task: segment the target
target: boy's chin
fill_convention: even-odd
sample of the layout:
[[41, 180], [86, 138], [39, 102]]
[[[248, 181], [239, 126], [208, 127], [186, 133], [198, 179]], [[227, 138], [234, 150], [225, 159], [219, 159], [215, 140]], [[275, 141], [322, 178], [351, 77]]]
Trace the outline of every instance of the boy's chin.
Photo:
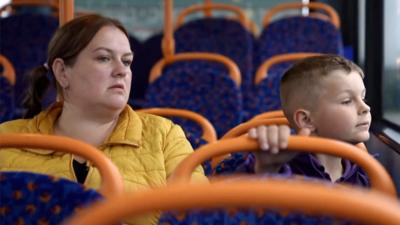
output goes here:
[[357, 144], [363, 142], [365, 142], [369, 140], [370, 136], [369, 132], [364, 133], [366, 134], [361, 134], [356, 137], [355, 137], [351, 140], [347, 141], [353, 144]]

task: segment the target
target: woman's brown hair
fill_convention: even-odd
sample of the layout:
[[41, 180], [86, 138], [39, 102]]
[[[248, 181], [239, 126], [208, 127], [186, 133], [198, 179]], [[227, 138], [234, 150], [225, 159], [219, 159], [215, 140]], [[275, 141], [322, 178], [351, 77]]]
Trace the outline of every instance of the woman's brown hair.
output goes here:
[[65, 65], [73, 66], [79, 53], [86, 47], [101, 28], [105, 26], [113, 26], [119, 29], [128, 37], [128, 34], [126, 30], [119, 21], [96, 14], [90, 14], [75, 18], [58, 29], [53, 36], [48, 46], [47, 62], [44, 64], [32, 70], [30, 76], [30, 85], [27, 91], [27, 94], [22, 105], [26, 108], [25, 118], [30, 118], [38, 114], [42, 109], [41, 102], [51, 83], [57, 87], [57, 94], [62, 94], [60, 86], [57, 83], [51, 67], [55, 59], [59, 58], [63, 59]]

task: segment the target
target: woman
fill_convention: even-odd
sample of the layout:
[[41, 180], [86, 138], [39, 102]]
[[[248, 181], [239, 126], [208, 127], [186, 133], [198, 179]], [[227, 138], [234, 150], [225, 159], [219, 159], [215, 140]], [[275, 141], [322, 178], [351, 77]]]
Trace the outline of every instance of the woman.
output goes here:
[[[163, 185], [178, 163], [193, 151], [181, 128], [168, 120], [155, 116], [137, 113], [127, 104], [132, 76], [130, 68], [133, 58], [126, 30], [118, 21], [98, 15], [86, 15], [72, 20], [57, 30], [49, 44], [48, 51], [48, 59], [46, 63], [33, 71], [32, 75], [33, 81], [26, 100], [27, 114], [32, 119], [23, 119], [7, 122], [0, 125], [0, 133], [8, 132], [50, 134], [66, 136], [80, 140], [95, 146], [111, 159], [119, 169], [123, 177], [126, 190], [133, 191], [144, 188]], [[50, 174], [67, 178], [78, 181], [91, 188], [98, 188], [100, 184], [100, 177], [98, 171], [92, 167], [83, 159], [69, 154], [55, 153], [50, 150], [8, 149], [0, 151], [0, 170], [7, 170], [30, 171]], [[41, 112], [40, 101], [47, 89], [47, 85], [52, 82], [56, 84], [59, 101]], [[152, 215], [147, 217], [134, 220], [135, 224], [155, 224], [158, 216]], [[204, 179], [203, 171], [199, 167], [193, 175], [199, 179]]]

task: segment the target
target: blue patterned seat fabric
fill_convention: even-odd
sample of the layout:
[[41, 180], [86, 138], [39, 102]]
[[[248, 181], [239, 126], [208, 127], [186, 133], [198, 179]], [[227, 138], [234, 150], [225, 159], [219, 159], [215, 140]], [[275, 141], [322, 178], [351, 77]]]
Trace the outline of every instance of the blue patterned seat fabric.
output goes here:
[[193, 210], [182, 212], [174, 211], [166, 212], [162, 214], [158, 224], [161, 225], [191, 225], [189, 224], [198, 225], [351, 225], [351, 222], [327, 217], [318, 217], [308, 216], [302, 213], [290, 212], [292, 213], [280, 213], [274, 210], [268, 209], [263, 209], [239, 209], [238, 210], [230, 209], [222, 210], [224, 209]]
[[102, 199], [101, 195], [95, 191], [90, 189], [86, 189], [80, 184], [61, 178], [56, 178], [51, 176], [26, 172], [0, 172], [0, 221], [4, 224], [23, 224], [27, 225], [40, 224], [60, 224], [62, 220], [70, 216], [81, 208], [86, 206], [91, 203]]
[[[188, 139], [194, 150], [208, 143], [205, 139], [202, 138], [202, 129], [200, 125], [193, 121], [188, 119], [177, 117], [172, 117], [168, 118], [170, 119], [176, 124], [180, 125], [184, 131], [187, 139]], [[210, 160], [206, 160], [202, 165], [206, 175], [208, 176], [211, 175], [212, 169]]]
[[6, 56], [14, 66], [17, 77], [15, 88], [16, 107], [20, 107], [24, 96], [29, 79], [26, 78], [27, 73], [32, 69], [46, 62], [47, 56], [47, 46], [53, 34], [58, 27], [58, 19], [52, 16], [37, 14], [19, 14], [0, 19], [1, 34], [0, 49], [0, 53]]
[[205, 18], [187, 22], [178, 28], [174, 33], [176, 49], [176, 53], [189, 52], [209, 52], [221, 54], [233, 60], [239, 67], [242, 77], [242, 87], [246, 88], [251, 82], [253, 64], [253, 42], [254, 38], [252, 35], [243, 25], [236, 21], [230, 19], [220, 18]]
[[143, 60], [144, 56], [141, 49], [142, 49], [142, 44], [137, 38], [132, 35], [129, 35], [129, 40], [131, 49], [134, 54], [133, 63], [132, 61], [131, 68], [130, 66], [132, 72], [131, 89], [129, 100], [129, 101], [133, 101], [134, 97], [138, 92], [142, 92], [144, 84], [143, 86], [142, 82], [138, 79], [142, 79], [142, 70]]
[[257, 85], [254, 85], [253, 89], [250, 92], [251, 96], [245, 104], [245, 108], [246, 112], [245, 116], [245, 120], [248, 120], [257, 115], [269, 111], [281, 109], [280, 90], [280, 82], [281, 78], [284, 73], [295, 62], [284, 62], [282, 63], [276, 64], [271, 67], [268, 72], [268, 76], [264, 79]]
[[[251, 225], [350, 225], [354, 223], [337, 218], [333, 218], [328, 216], [311, 216], [300, 212], [292, 211], [288, 212], [282, 211], [281, 213], [278, 209], [264, 208], [243, 208], [237, 209], [229, 208], [225, 209], [217, 208], [215, 209], [198, 209], [182, 211], [169, 211], [162, 213], [161, 217], [158, 224], [161, 225], [188, 225], [192, 224], [201, 225], [215, 225], [219, 224], [230, 225], [244, 225], [242, 224]], [[290, 177], [283, 175], [263, 175], [259, 176], [255, 176], [254, 179], [268, 179], [269, 177], [273, 177], [281, 179], [286, 179]], [[314, 178], [303, 178], [311, 182], [321, 183], [320, 181]], [[224, 175], [232, 174], [233, 171], [229, 171]], [[333, 184], [329, 182], [326, 182], [328, 187]], [[232, 162], [240, 158], [237, 157]], [[232, 179], [241, 179], [240, 177]], [[229, 183], [229, 180], [224, 181]]]
[[[247, 208], [241, 209], [209, 209], [205, 210], [199, 209], [182, 212], [183, 211], [169, 211], [162, 214], [158, 225], [186, 225], [190, 224], [203, 225], [219, 224], [240, 225], [244, 224], [249, 225], [268, 225], [272, 224], [293, 225], [347, 225], [353, 224], [352, 222], [336, 219], [324, 216], [310, 216], [303, 213], [294, 212], [280, 212], [275, 209], [265, 209], [259, 208], [255, 209]], [[254, 154], [245, 152], [243, 153], [237, 153], [233, 154], [228, 158], [219, 163], [214, 172], [215, 175], [249, 174], [253, 174], [254, 179], [267, 179], [271, 177], [286, 179], [290, 178], [293, 175], [288, 173], [278, 174], [268, 174], [254, 175], [254, 168], [249, 166], [248, 160], [254, 160]], [[320, 183], [321, 181], [315, 178], [307, 177], [303, 177], [307, 181]], [[333, 184], [329, 182], [325, 183], [329, 186]], [[240, 177], [232, 179], [241, 179]], [[224, 182], [230, 182], [228, 180]]]
[[327, 21], [310, 17], [292, 16], [294, 17], [283, 18], [271, 23], [266, 27], [265, 27], [260, 36], [256, 45], [257, 52], [256, 53], [256, 65], [257, 67], [265, 60], [273, 56], [285, 53], [306, 52], [327, 53], [343, 55], [343, 46], [341, 32], [334, 25]]
[[[195, 150], [203, 145], [208, 144], [208, 142], [200, 136], [198, 135], [193, 134], [189, 132], [185, 132], [187, 138], [191, 144], [194, 150]], [[206, 176], [210, 176], [212, 173], [212, 171], [211, 160], [208, 160], [204, 162], [203, 161], [202, 165], [204, 172]]]
[[247, 163], [245, 162], [248, 161], [254, 160], [254, 154], [250, 153], [245, 153], [240, 152], [238, 153], [231, 154], [231, 156], [221, 161], [214, 170], [212, 174], [219, 175], [231, 175], [235, 173], [252, 174], [254, 174], [254, 169], [253, 164]]
[[242, 99], [240, 89], [233, 80], [229, 77], [227, 69], [221, 64], [213, 62], [195, 60], [193, 61], [177, 62], [165, 68], [161, 77], [149, 85], [146, 95], [145, 107], [168, 107], [186, 109], [199, 113], [208, 119], [216, 129], [218, 137], [222, 135], [227, 131], [238, 124], [242, 121]]
[[0, 123], [10, 120], [12, 120], [14, 117], [15, 106], [14, 99], [14, 89], [13, 87], [5, 77], [0, 75]]
[[140, 44], [139, 49], [135, 48], [135, 44], [133, 47], [135, 57], [131, 68], [132, 70], [132, 83], [131, 94], [129, 102], [134, 108], [140, 108], [142, 107], [148, 85], [149, 75], [152, 68], [156, 62], [163, 58], [162, 54], [161, 43], [163, 36], [162, 32], [157, 34], [152, 36], [144, 42]]

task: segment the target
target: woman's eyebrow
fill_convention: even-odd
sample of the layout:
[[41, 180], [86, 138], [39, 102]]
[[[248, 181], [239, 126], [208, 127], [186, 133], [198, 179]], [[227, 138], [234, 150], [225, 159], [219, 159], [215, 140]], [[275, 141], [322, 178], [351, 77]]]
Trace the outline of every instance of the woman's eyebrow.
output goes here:
[[[99, 47], [97, 48], [96, 48], [92, 51], [94, 52], [102, 50], [106, 51], [111, 54], [113, 53], [113, 50], [110, 49], [105, 47]], [[124, 57], [128, 56], [132, 56], [133, 58], [134, 54], [133, 52], [127, 52], [123, 54]]]

